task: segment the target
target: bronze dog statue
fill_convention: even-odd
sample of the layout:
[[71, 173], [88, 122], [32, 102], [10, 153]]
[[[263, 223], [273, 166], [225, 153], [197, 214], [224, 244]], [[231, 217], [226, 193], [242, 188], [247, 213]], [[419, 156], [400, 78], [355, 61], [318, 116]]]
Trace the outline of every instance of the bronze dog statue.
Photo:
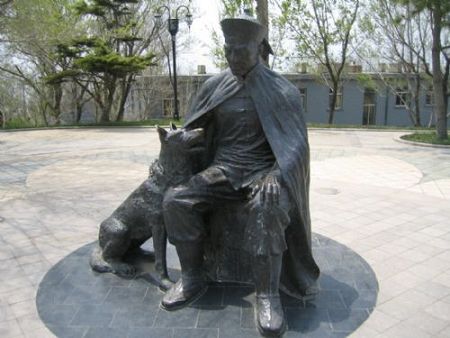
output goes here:
[[155, 260], [155, 268], [158, 278], [159, 287], [164, 290], [168, 289], [172, 284], [168, 276], [166, 258], [167, 237], [164, 225], [162, 210], [162, 204], [164, 193], [169, 187], [181, 184], [193, 175], [193, 164], [191, 160], [191, 155], [199, 150], [204, 140], [203, 128], [190, 130], [178, 129], [172, 123], [170, 131], [157, 126], [161, 147], [159, 158], [151, 164], [148, 178], [106, 219], [100, 224], [98, 246], [91, 255], [90, 262], [92, 269], [98, 272], [111, 272], [123, 277], [130, 278], [134, 277], [136, 273], [136, 267], [123, 261], [123, 257], [129, 252], [138, 248], [152, 236], [153, 241]]

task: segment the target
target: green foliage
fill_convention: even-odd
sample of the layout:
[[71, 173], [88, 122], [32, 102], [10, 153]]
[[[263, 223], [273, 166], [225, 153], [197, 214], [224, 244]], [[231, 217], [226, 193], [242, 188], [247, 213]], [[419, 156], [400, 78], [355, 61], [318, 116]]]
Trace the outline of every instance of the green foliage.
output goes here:
[[356, 75], [356, 79], [358, 83], [361, 87], [370, 89], [378, 91], [379, 90], [379, 86], [378, 82], [374, 80], [374, 78], [371, 74], [365, 73], [360, 73]]
[[61, 89], [58, 83], [49, 83], [45, 79], [56, 71], [64, 71], [67, 65], [65, 57], [56, 52], [59, 45], [73, 38], [78, 29], [77, 18], [69, 6], [72, 0], [38, 0], [34, 1], [22, 0], [14, 0], [11, 4], [2, 34], [5, 39], [2, 50], [4, 54], [0, 59], [0, 68], [4, 74], [11, 76], [20, 81], [28, 95], [21, 95], [22, 106], [27, 106], [25, 100], [35, 102], [33, 113], [24, 108], [19, 112], [12, 110], [8, 112], [9, 117], [18, 114], [37, 116], [45, 122], [49, 114], [58, 117], [61, 111], [61, 104], [62, 100]]
[[343, 48], [347, 40], [351, 38], [352, 30], [355, 20], [358, 6], [358, 2], [347, 0], [316, 0], [312, 2], [304, 0], [284, 0], [280, 2], [281, 16], [281, 20], [289, 25], [293, 36], [296, 41], [298, 50], [298, 54], [306, 58], [311, 58], [322, 64], [329, 62], [338, 62], [342, 55]]
[[342, 77], [349, 52], [349, 45], [354, 36], [354, 28], [360, 4], [360, 0], [317, 0], [313, 1], [301, 0], [280, 0], [281, 21], [289, 26], [291, 35], [296, 44], [296, 54], [305, 60], [312, 60], [323, 68], [322, 78], [334, 94], [330, 98], [328, 122], [332, 125], [334, 118], [335, 103], [337, 98], [338, 87], [341, 82]]
[[160, 118], [158, 119], [151, 119], [140, 121], [119, 121], [107, 122], [91, 124], [85, 124], [82, 126], [96, 126], [113, 127], [117, 127], [124, 126], [122, 127], [139, 126], [167, 126], [173, 123], [177, 126], [181, 127], [184, 122], [184, 118], [177, 121], [170, 118]]
[[227, 63], [223, 46], [224, 42], [220, 35], [215, 31], [212, 34], [213, 44], [212, 53], [214, 65], [220, 69], [224, 69], [227, 67]]
[[332, 129], [359, 129], [368, 130], [366, 129], [373, 130], [386, 130], [390, 131], [395, 130], [419, 130], [423, 131], [432, 129], [424, 127], [406, 126], [402, 126], [374, 125], [363, 125], [341, 124], [335, 124], [335, 125], [320, 123], [307, 123], [308, 128]]
[[57, 52], [68, 58], [73, 58], [73, 68], [71, 72], [61, 72], [53, 77], [56, 79], [66, 76], [72, 77], [82, 75], [84, 72], [93, 75], [107, 75], [118, 78], [123, 78], [128, 75], [137, 73], [145, 68], [154, 64], [155, 55], [152, 52], [142, 56], [127, 52], [132, 44], [143, 39], [135, 34], [135, 30], [137, 23], [135, 19], [128, 17], [131, 13], [128, 6], [140, 2], [137, 0], [92, 0], [90, 1], [80, 0], [75, 3], [74, 7], [79, 15], [83, 16], [90, 15], [101, 18], [100, 24], [104, 24], [108, 31], [106, 34], [100, 31], [99, 34], [90, 36], [81, 36], [65, 45], [59, 45]]
[[32, 128], [36, 127], [31, 121], [23, 117], [15, 117], [11, 119], [7, 119], [5, 125], [5, 129], [15, 129]]
[[415, 133], [401, 136], [402, 139], [409, 141], [424, 143], [429, 144], [446, 145], [450, 146], [450, 138], [442, 139], [437, 137], [436, 132], [431, 132], [433, 133]]
[[107, 74], [118, 78], [122, 78], [129, 74], [138, 72], [145, 69], [148, 66], [153, 64], [152, 59], [153, 61], [154, 55], [152, 54], [144, 57], [133, 55], [135, 56], [123, 56], [114, 52], [110, 52], [105, 54], [91, 54], [75, 60], [74, 65], [83, 71], [94, 74]]
[[[162, 118], [158, 119], [151, 119], [140, 121], [115, 121], [94, 123], [90, 123], [71, 125], [64, 125], [62, 128], [69, 128], [102, 127], [137, 127], [168, 126], [173, 123], [180, 128], [183, 124], [185, 119], [181, 119], [177, 121], [169, 118]], [[14, 118], [6, 123], [5, 129], [16, 129], [35, 128], [44, 127], [41, 125], [35, 125], [30, 121], [26, 119], [20, 118]], [[61, 128], [60, 126], [51, 126], [51, 128]]]
[[59, 72], [56, 72], [46, 76], [43, 78], [46, 83], [50, 85], [52, 85], [64, 82], [68, 80], [69, 79], [74, 78], [80, 75], [81, 75], [81, 71], [77, 69], [67, 69]]
[[77, 0], [73, 7], [76, 12], [82, 19], [88, 33], [81, 34], [74, 39], [59, 45], [55, 52], [71, 63], [70, 71], [58, 71], [46, 78], [49, 83], [53, 83], [67, 79], [75, 80], [88, 93], [101, 109], [101, 121], [108, 121], [114, 105], [121, 103], [117, 108], [119, 112], [117, 116], [123, 117], [123, 108], [134, 76], [148, 67], [154, 65], [156, 55], [148, 49], [148, 42], [144, 42], [144, 37], [139, 36], [143, 19], [142, 12], [144, 0]]
[[227, 17], [235, 17], [240, 14], [243, 10], [244, 9], [249, 9], [253, 11], [254, 7], [253, 0], [221, 0], [221, 3], [223, 7], [223, 14]]

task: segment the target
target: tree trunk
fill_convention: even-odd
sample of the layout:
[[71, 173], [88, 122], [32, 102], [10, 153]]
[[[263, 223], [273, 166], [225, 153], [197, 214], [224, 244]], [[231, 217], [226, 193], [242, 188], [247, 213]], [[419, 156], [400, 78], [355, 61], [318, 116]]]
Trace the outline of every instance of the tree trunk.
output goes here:
[[433, 87], [435, 99], [436, 125], [436, 132], [438, 139], [444, 140], [448, 138], [447, 124], [446, 97], [446, 92], [444, 92], [445, 85], [444, 82], [440, 59], [441, 46], [442, 14], [438, 4], [432, 11], [433, 19], [433, 26], [432, 57], [433, 79]]
[[116, 82], [117, 82], [115, 78], [111, 78], [109, 79], [105, 79], [105, 99], [104, 106], [100, 108], [102, 108], [100, 119], [100, 122], [110, 122], [110, 115], [112, 108], [113, 105], [116, 88]]
[[338, 84], [333, 84], [331, 99], [329, 103], [329, 109], [328, 120], [328, 124], [332, 125], [334, 122], [335, 108], [337, 99], [338, 89]]
[[58, 125], [60, 124], [61, 107], [63, 92], [62, 85], [59, 83], [53, 86], [54, 96], [54, 103], [52, 109], [55, 116], [57, 126]]
[[[256, 0], [257, 5], [256, 9], [258, 21], [264, 26], [267, 28], [267, 32], [266, 39], [268, 43], [269, 41], [269, 24], [268, 5], [268, 1], [266, 0]], [[264, 53], [263, 60], [267, 66], [269, 63], [269, 55], [268, 53]]]
[[81, 119], [82, 114], [82, 110], [83, 104], [79, 102], [76, 103], [75, 121], [76, 124], [79, 124]]
[[127, 77], [127, 78], [123, 83], [121, 87], [121, 91], [120, 95], [121, 95], [119, 104], [117, 117], [116, 121], [123, 121], [125, 109], [125, 105], [132, 86], [133, 78], [134, 76], [131, 75]]
[[416, 75], [415, 84], [415, 90], [414, 101], [415, 127], [420, 127], [421, 125], [420, 106], [420, 99], [419, 101], [420, 95], [420, 75], [418, 74]]

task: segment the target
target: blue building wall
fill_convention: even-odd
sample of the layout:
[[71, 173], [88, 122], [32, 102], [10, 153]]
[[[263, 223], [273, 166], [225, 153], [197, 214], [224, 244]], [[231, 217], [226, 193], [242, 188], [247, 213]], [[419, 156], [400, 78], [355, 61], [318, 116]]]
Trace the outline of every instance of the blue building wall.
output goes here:
[[[285, 74], [284, 76], [300, 89], [306, 89], [305, 118], [308, 123], [327, 123], [329, 111], [329, 88], [312, 74]], [[343, 100], [342, 107], [335, 111], [334, 123], [344, 125], [363, 125], [364, 95], [366, 89], [355, 77], [350, 75], [342, 83]], [[390, 91], [379, 80], [378, 89], [374, 94], [375, 102], [375, 125], [402, 126], [413, 126], [412, 121], [405, 107], [399, 107], [395, 105], [395, 95]], [[141, 77], [148, 87], [153, 82], [155, 82], [150, 100], [131, 95], [134, 101], [126, 106], [131, 107], [144, 106], [143, 101], [145, 101], [145, 118], [154, 118], [163, 117], [163, 99], [168, 100], [172, 95], [172, 88], [166, 76], [156, 76], [154, 77]], [[180, 76], [178, 84], [179, 88], [180, 112], [183, 117], [191, 100], [196, 94], [204, 81], [212, 75], [194, 75], [190, 76]], [[425, 103], [425, 91], [420, 95], [421, 125], [428, 125], [433, 108]], [[135, 86], [136, 91], [142, 93], [147, 92], [139, 88], [139, 79]], [[400, 73], [390, 75], [397, 77], [406, 76]], [[128, 113], [130, 119], [137, 114]], [[138, 106], [137, 101], [142, 101]]]

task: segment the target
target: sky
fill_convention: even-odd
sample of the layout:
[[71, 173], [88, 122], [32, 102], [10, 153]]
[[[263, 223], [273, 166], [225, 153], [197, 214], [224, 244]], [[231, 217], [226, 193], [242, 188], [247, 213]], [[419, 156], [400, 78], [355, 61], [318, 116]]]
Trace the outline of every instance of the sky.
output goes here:
[[[193, 9], [193, 23], [189, 32], [188, 26], [185, 22], [181, 23], [177, 39], [182, 43], [186, 40], [186, 46], [177, 49], [177, 62], [180, 74], [196, 74], [198, 65], [205, 65], [207, 73], [217, 72], [219, 70], [213, 64], [211, 53], [212, 37], [213, 29], [220, 33], [219, 14], [219, 6], [220, 0], [192, 0], [191, 5]], [[186, 4], [189, 2], [186, 0]]]

